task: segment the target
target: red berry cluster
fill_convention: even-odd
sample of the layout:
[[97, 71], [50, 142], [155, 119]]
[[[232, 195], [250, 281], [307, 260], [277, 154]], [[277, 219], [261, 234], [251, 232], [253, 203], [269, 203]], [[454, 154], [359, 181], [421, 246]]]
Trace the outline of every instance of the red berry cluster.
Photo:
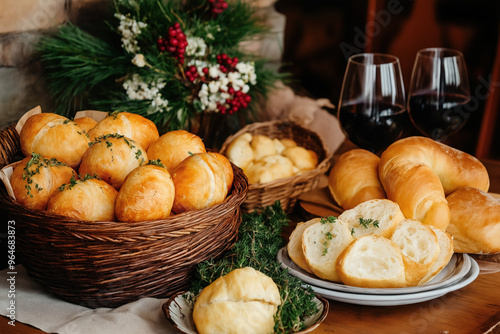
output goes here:
[[216, 56], [217, 62], [220, 66], [220, 70], [224, 73], [229, 72], [234, 69], [234, 67], [238, 64], [239, 60], [237, 57], [229, 58], [226, 53], [225, 55], [224, 53]]
[[224, 105], [218, 105], [217, 107], [220, 113], [225, 114], [227, 111], [230, 115], [236, 112], [242, 108], [246, 108], [251, 101], [251, 97], [247, 94], [240, 91], [235, 92], [233, 88], [228, 88], [228, 92], [234, 98], [226, 100], [227, 107]]
[[180, 23], [175, 23], [173, 26], [169, 27], [167, 37], [160, 37], [157, 41], [157, 47], [160, 52], [164, 52], [166, 51], [170, 53], [178, 60], [180, 64], [184, 64], [185, 53], [185, 49], [188, 44], [185, 35], [180, 27]]
[[209, 4], [209, 9], [214, 17], [220, 14], [225, 10], [227, 9], [228, 5], [224, 0], [207, 0], [207, 1]]

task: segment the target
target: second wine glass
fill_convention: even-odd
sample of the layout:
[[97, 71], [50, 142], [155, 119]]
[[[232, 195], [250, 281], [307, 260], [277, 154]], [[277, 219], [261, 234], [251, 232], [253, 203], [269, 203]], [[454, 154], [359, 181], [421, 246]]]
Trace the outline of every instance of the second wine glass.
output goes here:
[[337, 116], [343, 131], [350, 140], [359, 147], [375, 153], [382, 151], [395, 141], [400, 138], [407, 123], [407, 117], [405, 105], [405, 94], [399, 60], [396, 56], [384, 54], [366, 53], [350, 56], [344, 77]]

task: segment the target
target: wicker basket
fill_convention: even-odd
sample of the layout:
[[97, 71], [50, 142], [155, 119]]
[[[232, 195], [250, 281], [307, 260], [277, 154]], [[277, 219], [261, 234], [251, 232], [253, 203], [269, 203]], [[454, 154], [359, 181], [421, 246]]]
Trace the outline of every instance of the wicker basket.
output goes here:
[[300, 126], [294, 122], [277, 120], [275, 121], [251, 123], [243, 128], [235, 134], [227, 138], [221, 148], [220, 153], [224, 154], [229, 144], [237, 137], [247, 132], [253, 135], [265, 135], [271, 138], [281, 139], [286, 138], [293, 139], [298, 145], [317, 153], [319, 162], [317, 167], [313, 170], [309, 171], [290, 177], [266, 183], [260, 183], [250, 184], [247, 197], [245, 201], [242, 205], [242, 212], [250, 212], [272, 204], [279, 200], [284, 211], [289, 213], [293, 210], [299, 196], [303, 193], [316, 188], [318, 184], [320, 176], [329, 170], [331, 157], [327, 152], [320, 137], [314, 132]]
[[[22, 263], [29, 275], [51, 293], [67, 301], [89, 307], [115, 307], [145, 297], [169, 297], [172, 293], [188, 286], [195, 264], [217, 256], [234, 244], [241, 220], [240, 207], [247, 194], [248, 182], [241, 169], [233, 165], [234, 179], [232, 191], [223, 203], [206, 209], [182, 213], [165, 220], [149, 221], [137, 223], [111, 222], [86, 222], [71, 220], [41, 211], [27, 209], [9, 197], [4, 187], [0, 186], [0, 205], [15, 222], [16, 230], [16, 255], [20, 255]], [[0, 150], [5, 151], [0, 156], [10, 156], [19, 149], [19, 139], [11, 141], [12, 130], [0, 131]], [[13, 148], [12, 143], [18, 146]]]

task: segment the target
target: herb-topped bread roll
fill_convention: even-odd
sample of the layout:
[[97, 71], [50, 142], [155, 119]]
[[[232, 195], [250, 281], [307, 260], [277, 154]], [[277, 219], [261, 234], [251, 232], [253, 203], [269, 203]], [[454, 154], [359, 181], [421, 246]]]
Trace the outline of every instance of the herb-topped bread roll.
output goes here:
[[200, 334], [226, 333], [237, 334], [268, 334], [274, 332], [274, 316], [281, 302], [279, 289], [272, 279], [264, 274], [250, 267], [232, 270], [226, 275], [219, 278], [203, 289], [195, 303], [193, 311], [193, 318], [197, 329]]
[[114, 112], [96, 124], [88, 133], [91, 141], [95, 141], [99, 137], [108, 134], [113, 134], [117, 133], [133, 140], [139, 144], [143, 149], [147, 150], [151, 143], [155, 142], [159, 137], [159, 133], [155, 124], [150, 120], [140, 115], [127, 112]]
[[65, 164], [60, 162], [55, 159], [49, 159], [45, 158], [39, 154], [33, 153], [28, 157], [24, 158], [14, 169], [10, 182], [17, 202], [32, 209], [45, 210], [50, 197], [57, 189], [61, 185], [69, 182], [72, 177], [76, 177], [77, 173], [70, 167]]
[[85, 152], [88, 148], [89, 139], [87, 135], [77, 124], [65, 117], [51, 113], [41, 113], [30, 116], [26, 121], [20, 132], [20, 142], [22, 151], [25, 156], [31, 156], [32, 153], [37, 153], [47, 158], [53, 158], [74, 168], [79, 165]]
[[79, 170], [79, 175], [96, 175], [101, 179], [117, 189], [119, 189], [129, 172], [148, 161], [146, 151], [138, 144], [134, 141], [119, 134], [107, 134], [96, 139], [92, 144], [83, 157]]

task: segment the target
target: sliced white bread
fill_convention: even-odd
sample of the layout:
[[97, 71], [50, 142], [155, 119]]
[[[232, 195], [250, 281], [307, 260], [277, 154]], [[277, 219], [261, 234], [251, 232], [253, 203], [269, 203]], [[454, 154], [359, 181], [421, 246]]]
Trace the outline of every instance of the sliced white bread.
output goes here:
[[302, 237], [302, 249], [307, 263], [315, 275], [323, 279], [336, 282], [340, 282], [336, 269], [336, 263], [339, 255], [353, 240], [353, 239], [346, 223], [334, 217], [324, 218], [305, 228]]
[[387, 238], [377, 235], [368, 235], [355, 239], [340, 255], [336, 266], [339, 277], [344, 284], [354, 286], [366, 288], [393, 288], [404, 287], [406, 283], [405, 278], [405, 269], [402, 255], [397, 245]]
[[305, 228], [317, 222], [320, 222], [321, 218], [315, 218], [305, 222], [301, 222], [297, 224], [295, 228], [290, 235], [289, 240], [287, 247], [288, 254], [292, 261], [298, 266], [302, 269], [312, 274], [313, 272], [307, 263], [302, 249], [302, 236]]
[[405, 267], [405, 274], [407, 286], [416, 286], [421, 280], [429, 271], [434, 264], [440, 252], [440, 248], [437, 236], [431, 228], [417, 220], [411, 219], [403, 219], [399, 224], [390, 238], [399, 248], [402, 254]]
[[405, 218], [398, 204], [388, 199], [373, 199], [361, 203], [351, 209], [344, 211], [338, 218], [347, 223], [354, 239], [362, 236], [374, 234], [389, 238], [398, 224]]
[[433, 279], [449, 262], [454, 252], [453, 241], [453, 237], [448, 233], [442, 230], [430, 225], [428, 225], [434, 232], [437, 236], [440, 249], [439, 255], [433, 265], [425, 276], [420, 280], [419, 285], [425, 284]]

